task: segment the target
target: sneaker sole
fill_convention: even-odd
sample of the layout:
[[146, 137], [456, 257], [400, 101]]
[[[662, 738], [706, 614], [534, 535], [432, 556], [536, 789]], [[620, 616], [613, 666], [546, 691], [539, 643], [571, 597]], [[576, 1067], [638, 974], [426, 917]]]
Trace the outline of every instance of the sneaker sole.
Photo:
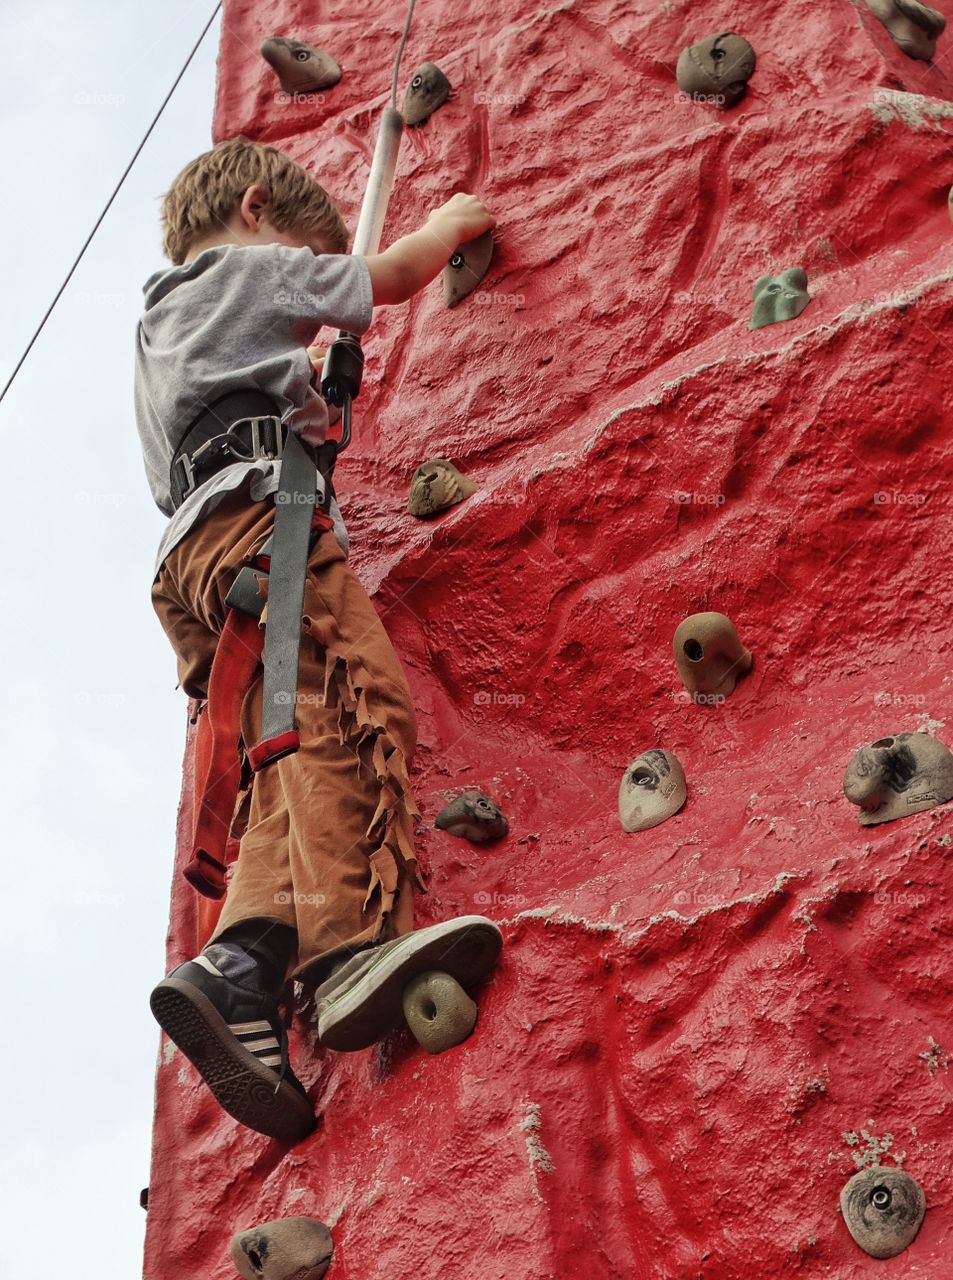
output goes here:
[[189, 982], [171, 977], [158, 984], [152, 993], [150, 1003], [154, 1016], [169, 1037], [195, 1067], [221, 1107], [240, 1123], [260, 1133], [283, 1142], [297, 1142], [313, 1131], [317, 1123], [309, 1103], [289, 1084], [242, 1046], [208, 998]]
[[491, 922], [479, 916], [469, 916], [409, 934], [390, 950], [349, 990], [325, 1007], [318, 1019], [318, 1035], [324, 1045], [337, 1051], [355, 1051], [372, 1046], [403, 1021], [402, 993], [408, 982], [419, 974], [431, 970], [448, 973], [465, 987], [475, 986], [492, 972], [502, 950], [503, 940], [500, 930]]

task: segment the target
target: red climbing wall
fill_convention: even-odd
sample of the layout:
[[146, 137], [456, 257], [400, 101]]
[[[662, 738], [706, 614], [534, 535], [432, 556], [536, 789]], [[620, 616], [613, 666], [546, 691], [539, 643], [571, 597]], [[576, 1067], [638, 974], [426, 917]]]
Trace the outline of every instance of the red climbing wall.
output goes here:
[[[498, 255], [479, 295], [447, 312], [438, 286], [374, 321], [355, 441], [338, 469], [353, 558], [407, 667], [420, 715], [416, 795], [427, 824], [419, 849], [432, 886], [421, 920], [478, 911], [502, 921], [507, 947], [470, 1041], [431, 1059], [404, 1035], [361, 1055], [328, 1055], [305, 1033], [295, 1059], [323, 1120], [317, 1133], [290, 1152], [225, 1118], [168, 1043], [160, 1057], [146, 1268], [148, 1280], [226, 1280], [231, 1232], [281, 1215], [312, 1214], [332, 1225], [337, 1247], [330, 1280], [544, 1280], [563, 1275], [650, 1280], [809, 1276], [949, 1279], [953, 1237], [951, 806], [866, 830], [840, 792], [844, 768], [858, 745], [889, 732], [923, 728], [953, 742], [949, 584], [951, 439], [944, 419], [953, 359], [953, 232], [945, 206], [953, 174], [953, 31], [942, 38], [935, 68], [906, 59], [862, 4], [748, 0], [419, 3], [401, 82], [421, 60], [438, 60], [456, 93], [422, 130], [406, 132], [385, 240], [411, 229], [454, 189], [476, 190], [500, 216]], [[332, 189], [353, 228], [404, 10], [400, 0], [326, 4], [226, 2], [215, 138], [242, 132], [281, 145]], [[855, 1247], [838, 1213], [838, 1192], [857, 1166], [898, 1162], [924, 1186], [929, 1210], [918, 1239], [897, 1262], [875, 1262]], [[731, 615], [756, 665], [723, 707], [694, 707], [679, 690], [670, 641], [684, 615], [710, 607]], [[726, 114], [677, 100], [673, 65], [687, 42], [732, 28], [752, 41], [759, 61], [747, 100]], [[615, 813], [624, 766], [654, 744], [677, 752], [688, 776], [689, 803], [661, 828], [626, 836]], [[345, 68], [341, 85], [310, 102], [286, 102], [256, 46], [274, 33], [323, 44]], [[479, 784], [505, 806], [512, 834], [482, 850], [431, 828], [451, 787]], [[432, 524], [404, 512], [411, 471], [432, 455], [452, 456], [482, 487]], [[798, 264], [808, 270], [813, 301], [799, 319], [751, 333], [747, 328], [753, 279]], [[169, 962], [191, 955], [194, 901], [175, 879]]]

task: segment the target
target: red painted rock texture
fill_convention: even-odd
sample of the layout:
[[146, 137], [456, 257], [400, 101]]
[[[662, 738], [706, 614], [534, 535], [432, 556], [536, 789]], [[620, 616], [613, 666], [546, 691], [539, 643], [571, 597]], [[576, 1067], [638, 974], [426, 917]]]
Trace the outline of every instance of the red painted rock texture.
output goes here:
[[[859, 745], [894, 731], [925, 729], [952, 743], [949, 386], [953, 372], [953, 232], [947, 215], [953, 111], [948, 32], [932, 66], [906, 59], [864, 5], [725, 0], [652, 4], [487, 2], [474, 6], [419, 3], [403, 67], [436, 61], [455, 92], [423, 128], [406, 132], [384, 240], [410, 230], [455, 189], [476, 190], [499, 215], [498, 252], [480, 291], [448, 312], [438, 281], [404, 307], [380, 311], [365, 344], [368, 374], [337, 479], [360, 573], [407, 668], [420, 716], [414, 792], [426, 820], [419, 851], [431, 884], [420, 922], [478, 910], [502, 923], [507, 945], [469, 1041], [432, 1059], [404, 1033], [370, 1052], [334, 1056], [299, 1029], [292, 1053], [322, 1120], [314, 1136], [289, 1152], [220, 1113], [181, 1054], [162, 1044], [145, 1269], [147, 1280], [226, 1280], [233, 1232], [286, 1214], [316, 1215], [335, 1232], [331, 1280], [544, 1280], [583, 1271], [594, 1280], [686, 1280], [810, 1276], [847, 1280], [886, 1273], [854, 1245], [838, 1212], [839, 1190], [862, 1164], [900, 1164], [925, 1188], [926, 1222], [894, 1274], [948, 1280], [953, 1244], [951, 805], [867, 830], [840, 791], [844, 768]], [[226, 0], [214, 137], [243, 133], [281, 145], [329, 187], [354, 227], [405, 9], [394, 0], [344, 6]], [[671, 636], [688, 613], [726, 612], [754, 654], [754, 667], [723, 706], [694, 706], [676, 676]], [[746, 98], [730, 111], [680, 101], [673, 69], [683, 46], [727, 29], [749, 39], [759, 58]], [[688, 803], [661, 828], [625, 835], [615, 801], [625, 765], [653, 745], [676, 752], [688, 775]], [[344, 68], [339, 86], [289, 103], [257, 47], [275, 33], [318, 43]], [[478, 493], [426, 524], [405, 511], [411, 473], [428, 456], [450, 457], [479, 483]], [[473, 848], [431, 826], [447, 798], [478, 786], [503, 805], [511, 831], [499, 844]], [[797, 320], [749, 332], [752, 282], [795, 265], [808, 270], [812, 302]], [[169, 963], [193, 954], [196, 903], [181, 878], [174, 879]]]

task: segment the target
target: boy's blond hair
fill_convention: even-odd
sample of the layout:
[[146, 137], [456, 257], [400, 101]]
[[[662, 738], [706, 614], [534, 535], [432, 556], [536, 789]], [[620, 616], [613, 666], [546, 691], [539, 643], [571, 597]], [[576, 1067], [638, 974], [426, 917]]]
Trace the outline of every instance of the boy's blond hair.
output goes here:
[[246, 189], [257, 184], [270, 191], [269, 219], [278, 230], [318, 236], [332, 254], [347, 252], [348, 230], [326, 191], [302, 167], [274, 148], [239, 137], [220, 144], [189, 163], [179, 174], [163, 199], [162, 214], [164, 252], [175, 265], [182, 264], [191, 246], [220, 228], [239, 206]]

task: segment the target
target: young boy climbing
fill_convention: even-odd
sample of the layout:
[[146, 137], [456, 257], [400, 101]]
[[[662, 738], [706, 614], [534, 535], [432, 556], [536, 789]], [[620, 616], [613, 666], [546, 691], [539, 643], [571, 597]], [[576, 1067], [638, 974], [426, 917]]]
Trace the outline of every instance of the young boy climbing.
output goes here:
[[[402, 989], [420, 972], [442, 969], [468, 986], [486, 976], [498, 956], [502, 938], [492, 922], [472, 915], [413, 932], [415, 806], [407, 779], [416, 741], [416, 721], [406, 677], [367, 594], [347, 563], [347, 535], [334, 497], [321, 512], [325, 480], [316, 465], [314, 514], [304, 590], [295, 716], [300, 748], [255, 773], [247, 823], [215, 935], [199, 955], [174, 969], [151, 993], [152, 1012], [171, 1039], [194, 1064], [218, 1101], [238, 1121], [272, 1137], [295, 1142], [315, 1127], [313, 1105], [291, 1069], [279, 1000], [289, 976], [313, 993], [319, 1037], [330, 1048], [353, 1050], [373, 1044], [400, 1022]], [[217, 648], [230, 610], [225, 598], [242, 568], [253, 564], [273, 529], [281, 478], [280, 444], [292, 432], [314, 459], [329, 429], [328, 408], [307, 348], [322, 325], [360, 335], [371, 323], [373, 306], [402, 304], [438, 275], [455, 249], [495, 225], [493, 214], [474, 196], [457, 193], [418, 229], [372, 257], [347, 256], [347, 229], [328, 195], [304, 169], [274, 149], [239, 138], [217, 146], [188, 165], [175, 180], [163, 204], [164, 246], [174, 266], [149, 278], [137, 337], [136, 414], [150, 488], [170, 523], [160, 546], [152, 595], [155, 609], [176, 653], [180, 685], [191, 698], [206, 699]], [[261, 737], [263, 669], [252, 657], [252, 681], [239, 696], [241, 737], [247, 752]]]

